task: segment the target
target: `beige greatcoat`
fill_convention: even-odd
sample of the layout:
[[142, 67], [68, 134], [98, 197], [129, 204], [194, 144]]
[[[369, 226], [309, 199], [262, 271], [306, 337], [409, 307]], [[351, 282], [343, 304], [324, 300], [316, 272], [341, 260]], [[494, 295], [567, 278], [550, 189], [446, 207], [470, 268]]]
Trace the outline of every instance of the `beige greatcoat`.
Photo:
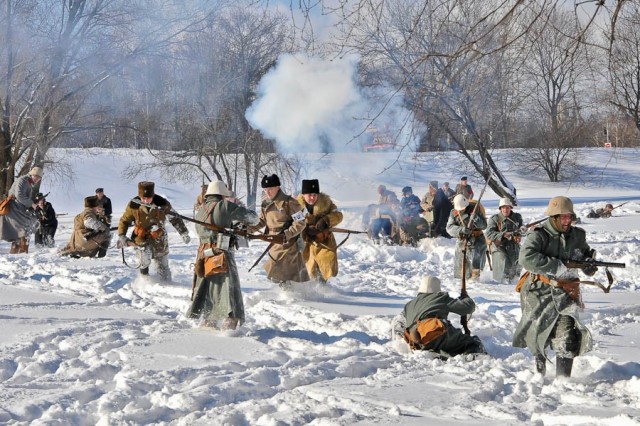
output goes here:
[[[102, 222], [92, 208], [87, 208], [74, 217], [74, 229], [69, 242], [61, 252], [61, 255], [67, 255], [77, 257], [102, 257], [105, 255], [110, 243], [111, 237], [109, 226]], [[88, 227], [86, 223], [91, 223], [95, 224], [95, 228]]]
[[[307, 270], [311, 278], [316, 278], [318, 270], [325, 281], [338, 274], [337, 244], [333, 232], [325, 231], [314, 236], [310, 236], [303, 232], [303, 237], [305, 244], [303, 255], [306, 264]], [[305, 219], [307, 226], [315, 226], [319, 220], [324, 219], [328, 222], [329, 227], [333, 227], [342, 222], [343, 214], [339, 211], [328, 195], [320, 193], [315, 204], [311, 205], [306, 203], [302, 194], [297, 197], [301, 208], [306, 208], [307, 212]]]
[[269, 235], [276, 235], [282, 232], [287, 240], [284, 244], [274, 244], [268, 254], [269, 258], [264, 267], [268, 278], [275, 282], [293, 281], [298, 282], [308, 281], [309, 277], [303, 258], [297, 243], [298, 238], [306, 226], [305, 220], [293, 220], [292, 215], [301, 212], [302, 208], [297, 200], [279, 190], [273, 200], [266, 199], [262, 202], [260, 216], [260, 223], [256, 228], [266, 227], [265, 233]]

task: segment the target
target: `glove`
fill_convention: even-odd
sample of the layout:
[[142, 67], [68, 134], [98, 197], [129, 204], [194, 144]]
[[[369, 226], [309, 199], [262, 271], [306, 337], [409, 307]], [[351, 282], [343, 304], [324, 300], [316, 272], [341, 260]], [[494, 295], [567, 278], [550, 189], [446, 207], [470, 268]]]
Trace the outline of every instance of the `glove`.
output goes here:
[[461, 237], [466, 238], [470, 236], [471, 236], [472, 230], [468, 228], [462, 228], [464, 229], [460, 230], [459, 235]]
[[182, 233], [184, 234], [180, 234], [185, 244], [189, 244], [191, 240], [191, 239], [188, 233]]
[[512, 232], [506, 232], [503, 234], [503, 238], [507, 240], [511, 240], [513, 237], [513, 236]]
[[317, 230], [321, 232], [324, 231], [329, 228], [327, 219], [325, 218], [323, 218], [318, 221], [315, 226]]
[[317, 228], [314, 226], [308, 226], [305, 228], [305, 232], [308, 236], [312, 237], [316, 236], [319, 232]]
[[281, 245], [285, 243], [286, 241], [286, 236], [283, 234], [276, 234], [278, 235], [274, 235], [270, 236], [270, 241], [276, 244], [280, 244]]
[[588, 265], [582, 269], [583, 273], [588, 276], [592, 276], [596, 273], [598, 269], [597, 266], [593, 265]]
[[117, 245], [117, 248], [123, 248], [128, 246], [129, 240], [126, 236], [127, 235], [121, 235], [119, 238]]

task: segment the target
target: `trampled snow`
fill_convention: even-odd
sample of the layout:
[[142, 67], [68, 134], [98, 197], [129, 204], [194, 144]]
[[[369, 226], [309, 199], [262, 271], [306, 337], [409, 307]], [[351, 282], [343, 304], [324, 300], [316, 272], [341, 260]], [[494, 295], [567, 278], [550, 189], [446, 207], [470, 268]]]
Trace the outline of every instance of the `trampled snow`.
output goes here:
[[[550, 183], [505, 166], [505, 176], [518, 188], [519, 210], [527, 222], [542, 218], [549, 197], [565, 194], [573, 199], [587, 237], [600, 260], [627, 263], [626, 269], [613, 270], [616, 281], [609, 295], [594, 287], [583, 288], [585, 307], [582, 319], [594, 336], [595, 350], [575, 360], [573, 378], [556, 380], [553, 365], [545, 378], [535, 372], [530, 352], [511, 346], [512, 335], [521, 313], [518, 295], [511, 285], [493, 283], [488, 269], [467, 289], [478, 305], [468, 325], [483, 341], [490, 354], [470, 361], [457, 356], [445, 362], [422, 352], [411, 353], [390, 336], [390, 321], [416, 293], [421, 275], [438, 275], [451, 295], [459, 294], [459, 280], [453, 279], [454, 240], [424, 239], [418, 247], [373, 246], [364, 236], [352, 236], [339, 250], [340, 274], [325, 288], [308, 282], [285, 294], [268, 281], [260, 266], [246, 272], [266, 246], [259, 242], [236, 253], [248, 321], [236, 331], [215, 331], [201, 327], [183, 316], [189, 305], [196, 240], [187, 245], [169, 224], [171, 283], [158, 282], [153, 266], [148, 278], [123, 264], [120, 251], [113, 247], [103, 259], [69, 259], [56, 253], [69, 239], [74, 215], [82, 210], [82, 199], [101, 186], [113, 202], [115, 222], [136, 190], [137, 180], [155, 180], [157, 193], [165, 195], [180, 212], [189, 216], [201, 181], [188, 184], [167, 182], [159, 171], [129, 181], [121, 175], [131, 161], [141, 155], [128, 151], [55, 151], [71, 165], [73, 181], [45, 176], [41, 188], [61, 216], [55, 249], [30, 248], [28, 255], [10, 255], [8, 242], [0, 245], [0, 424], [70, 424], [275, 425], [426, 424], [487, 425], [504, 424], [623, 425], [640, 424], [640, 287], [636, 281], [640, 251], [640, 183], [639, 150], [591, 150], [584, 153], [589, 172], [572, 183]], [[344, 228], [361, 229], [360, 216], [365, 206], [377, 200], [376, 188], [381, 182], [397, 192], [409, 184], [421, 198], [430, 180], [449, 181], [453, 187], [462, 173], [469, 176], [474, 189], [480, 185], [469, 170], [451, 169], [454, 154], [422, 155], [419, 163], [407, 154], [394, 165], [395, 153], [310, 155], [307, 178], [319, 178], [322, 191], [331, 195], [345, 214]], [[617, 205], [627, 201], [610, 219], [586, 219], [586, 212], [610, 202]], [[488, 189], [484, 199], [489, 213], [496, 213], [497, 197]], [[594, 278], [606, 281], [601, 270]]]

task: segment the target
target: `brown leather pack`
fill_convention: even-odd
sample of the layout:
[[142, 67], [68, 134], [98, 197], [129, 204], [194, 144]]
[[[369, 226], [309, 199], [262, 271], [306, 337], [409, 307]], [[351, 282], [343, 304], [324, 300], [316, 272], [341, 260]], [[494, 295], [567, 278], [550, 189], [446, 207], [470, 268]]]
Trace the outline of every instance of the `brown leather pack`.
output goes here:
[[443, 322], [438, 318], [426, 318], [425, 320], [416, 320], [417, 326], [413, 333], [410, 333], [408, 327], [405, 331], [404, 335], [405, 339], [412, 349], [419, 349], [427, 345], [439, 337], [446, 333], [447, 329]]

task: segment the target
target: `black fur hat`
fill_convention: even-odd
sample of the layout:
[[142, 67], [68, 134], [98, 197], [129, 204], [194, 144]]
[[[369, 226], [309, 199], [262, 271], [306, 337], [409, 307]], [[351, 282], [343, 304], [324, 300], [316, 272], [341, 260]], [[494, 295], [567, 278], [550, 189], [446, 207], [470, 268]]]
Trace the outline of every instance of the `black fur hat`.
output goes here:
[[145, 197], [152, 197], [155, 195], [154, 188], [155, 185], [154, 182], [144, 181], [138, 183], [138, 196], [142, 198]]
[[93, 208], [98, 207], [98, 197], [96, 196], [89, 196], [84, 198], [84, 207], [87, 208]]
[[272, 174], [274, 175], [268, 176], [265, 175], [262, 179], [261, 183], [261, 187], [264, 188], [276, 187], [281, 186], [281, 184], [279, 178], [276, 174]]
[[303, 180], [302, 182], [302, 186], [301, 193], [304, 194], [319, 194], [319, 182], [316, 178], [311, 180]]

